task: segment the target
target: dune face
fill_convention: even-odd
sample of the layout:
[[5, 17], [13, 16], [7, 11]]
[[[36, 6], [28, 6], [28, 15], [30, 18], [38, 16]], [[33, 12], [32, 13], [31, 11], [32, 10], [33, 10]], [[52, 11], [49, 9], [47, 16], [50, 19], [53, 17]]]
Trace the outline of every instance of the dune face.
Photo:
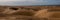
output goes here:
[[48, 9], [44, 9], [37, 11], [34, 16], [41, 19], [38, 20], [48, 20]]
[[37, 11], [34, 16], [38, 18], [40, 19], [38, 20], [60, 20], [60, 11], [56, 11], [48, 12], [48, 9], [43, 9], [38, 11]]
[[37, 6], [35, 7], [30, 8], [32, 7], [27, 7], [23, 6], [25, 7], [2, 7], [4, 8], [0, 7], [0, 20], [60, 20], [60, 10], [59, 12], [60, 8], [60, 7], [53, 7], [55, 6], [51, 7], [52, 6], [48, 7], [44, 7], [43, 5], [41, 9], [40, 5], [38, 8]]
[[41, 18], [47, 17], [47, 13], [48, 13], [47, 9], [44, 9], [37, 11], [35, 15], [33, 16], [43, 17]]
[[[0, 14], [0, 20], [32, 20], [32, 16], [28, 16], [26, 15], [29, 13], [31, 13], [27, 10], [23, 10], [25, 11], [22, 10], [19, 9], [21, 8], [11, 8], [9, 7], [7, 8], [3, 11], [1, 12], [4, 14]], [[23, 11], [21, 13], [21, 14], [23, 15], [18, 15], [18, 14], [16, 15], [12, 15], [17, 12], [18, 13], [19, 12], [20, 13], [20, 11]], [[25, 13], [26, 11], [27, 14], [25, 15], [23, 14], [22, 13]]]
[[6, 8], [4, 12], [3, 10], [3, 13], [10, 14], [20, 11], [19, 8]]

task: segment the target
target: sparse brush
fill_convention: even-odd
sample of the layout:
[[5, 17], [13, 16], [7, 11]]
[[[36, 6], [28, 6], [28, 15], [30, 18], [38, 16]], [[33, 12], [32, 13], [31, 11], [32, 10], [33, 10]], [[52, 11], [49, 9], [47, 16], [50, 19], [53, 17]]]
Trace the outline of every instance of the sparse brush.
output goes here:
[[25, 11], [21, 12], [13, 13], [15, 15], [23, 15], [30, 16], [34, 15], [34, 13], [29, 11]]

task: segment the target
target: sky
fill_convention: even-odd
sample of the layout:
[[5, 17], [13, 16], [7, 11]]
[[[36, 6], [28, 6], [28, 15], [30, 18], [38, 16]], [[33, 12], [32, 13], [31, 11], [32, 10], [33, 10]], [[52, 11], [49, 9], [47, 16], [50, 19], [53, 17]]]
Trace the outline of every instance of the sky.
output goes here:
[[26, 5], [60, 5], [60, 0], [0, 0], [0, 5], [8, 5], [15, 6]]

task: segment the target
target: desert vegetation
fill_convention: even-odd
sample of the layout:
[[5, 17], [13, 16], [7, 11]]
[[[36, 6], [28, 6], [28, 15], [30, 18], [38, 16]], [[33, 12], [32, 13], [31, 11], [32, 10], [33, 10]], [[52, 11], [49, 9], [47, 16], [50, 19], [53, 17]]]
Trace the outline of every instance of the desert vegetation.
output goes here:
[[0, 6], [0, 20], [60, 20], [56, 18], [60, 18], [59, 14], [60, 16], [60, 6]]

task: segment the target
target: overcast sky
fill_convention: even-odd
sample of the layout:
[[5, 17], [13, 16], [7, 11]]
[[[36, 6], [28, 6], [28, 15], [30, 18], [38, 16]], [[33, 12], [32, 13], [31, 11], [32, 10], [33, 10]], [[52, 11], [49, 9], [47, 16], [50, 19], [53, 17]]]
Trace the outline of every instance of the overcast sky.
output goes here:
[[0, 0], [0, 5], [60, 5], [60, 0]]

